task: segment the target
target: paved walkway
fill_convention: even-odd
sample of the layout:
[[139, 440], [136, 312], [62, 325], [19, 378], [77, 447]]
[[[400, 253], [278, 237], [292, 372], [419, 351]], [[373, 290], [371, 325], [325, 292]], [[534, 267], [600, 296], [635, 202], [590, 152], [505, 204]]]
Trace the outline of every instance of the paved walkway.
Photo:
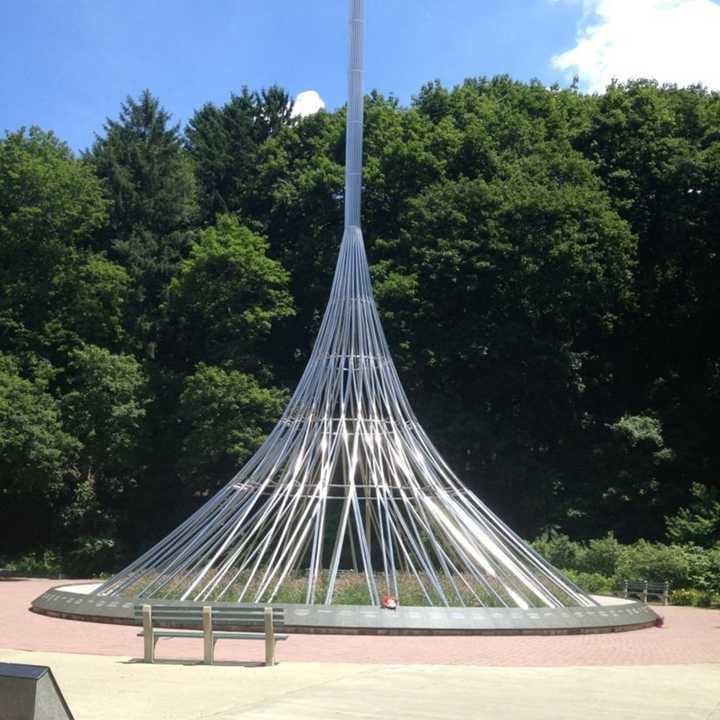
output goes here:
[[136, 661], [143, 648], [136, 628], [55, 619], [28, 612], [29, 602], [58, 581], [0, 579], [0, 649], [0, 661], [51, 665], [77, 720], [336, 720], [578, 720], [720, 720], [720, 612], [685, 608], [664, 608], [665, 628], [610, 635], [523, 637], [373, 637], [296, 635], [278, 645], [280, 664], [273, 668], [262, 667], [263, 643], [221, 642], [218, 646], [219, 665], [211, 668], [197, 663], [202, 651], [199, 640], [166, 640], [159, 642], [159, 658], [177, 658], [149, 665]]
[[[720, 611], [670, 607], [659, 610], [665, 617], [665, 626], [632, 632], [604, 635], [516, 637], [391, 637], [294, 635], [287, 641], [278, 644], [279, 660], [286, 662], [417, 664], [552, 667], [604, 665], [658, 665], [700, 663], [720, 663]], [[138, 628], [56, 619], [28, 612], [30, 601], [60, 581], [0, 579], [0, 648], [67, 653], [90, 653], [100, 655], [138, 657], [142, 655], [142, 639], [137, 637]], [[262, 642], [219, 642], [217, 658], [226, 661], [261, 660], [264, 651]], [[200, 640], [171, 639], [158, 642], [158, 658], [198, 659], [203, 654]]]
[[0, 660], [50, 665], [77, 720], [505, 720], [720, 720], [720, 665], [689, 665], [654, 667], [556, 668], [521, 668], [282, 663], [274, 668], [164, 664], [149, 666], [125, 658], [10, 651], [0, 651]]

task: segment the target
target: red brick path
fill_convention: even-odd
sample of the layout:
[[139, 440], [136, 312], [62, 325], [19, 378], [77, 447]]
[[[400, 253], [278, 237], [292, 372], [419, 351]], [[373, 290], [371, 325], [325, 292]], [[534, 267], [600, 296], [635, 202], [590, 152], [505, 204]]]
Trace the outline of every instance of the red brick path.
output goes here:
[[[720, 663], [720, 611], [668, 606], [658, 610], [665, 618], [665, 627], [607, 635], [524, 637], [393, 637], [294, 635], [278, 646], [279, 660], [290, 661], [412, 664], [453, 664], [507, 666], [561, 666]], [[51, 587], [62, 584], [58, 581], [0, 579], [0, 648], [9, 649], [138, 657], [142, 656], [142, 639], [137, 636], [138, 628], [48, 618], [28, 611], [30, 601]], [[262, 642], [218, 642], [217, 660], [253, 661], [262, 659], [264, 650]], [[201, 640], [169, 639], [158, 642], [158, 658], [200, 659], [202, 655]]]

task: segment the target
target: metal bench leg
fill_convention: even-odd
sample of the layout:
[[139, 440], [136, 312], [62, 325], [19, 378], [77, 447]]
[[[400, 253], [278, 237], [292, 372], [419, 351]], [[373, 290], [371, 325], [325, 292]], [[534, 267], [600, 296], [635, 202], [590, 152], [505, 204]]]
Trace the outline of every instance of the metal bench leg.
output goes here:
[[212, 625], [212, 608], [209, 606], [204, 606], [202, 611], [204, 640], [204, 663], [210, 665], [214, 664], [214, 643]]
[[150, 605], [143, 605], [143, 623], [144, 645], [144, 662], [149, 663], [154, 663], [155, 651], [155, 640], [152, 625], [152, 609]]
[[265, 644], [265, 666], [271, 666], [275, 664], [275, 644], [272, 608], [266, 607], [264, 611]]

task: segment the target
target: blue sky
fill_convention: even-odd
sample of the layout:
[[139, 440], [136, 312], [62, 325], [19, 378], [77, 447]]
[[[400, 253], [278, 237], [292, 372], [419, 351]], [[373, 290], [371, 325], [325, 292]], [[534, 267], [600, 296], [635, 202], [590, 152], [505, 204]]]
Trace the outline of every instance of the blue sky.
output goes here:
[[[148, 87], [179, 122], [185, 122], [206, 100], [221, 103], [245, 84], [256, 90], [276, 82], [293, 94], [315, 89], [331, 110], [342, 104], [345, 96], [346, 0], [7, 0], [0, 0], [0, 131], [33, 124], [53, 130], [77, 150], [89, 146], [107, 116], [116, 117], [122, 99]], [[449, 86], [469, 76], [507, 73], [518, 79], [566, 83], [577, 71], [586, 90], [598, 90], [611, 77], [650, 75], [682, 83], [700, 81], [720, 87], [716, 38], [720, 36], [720, 4], [715, 0], [366, 0], [368, 25], [366, 87], [394, 94], [405, 104], [424, 82], [437, 78]]]

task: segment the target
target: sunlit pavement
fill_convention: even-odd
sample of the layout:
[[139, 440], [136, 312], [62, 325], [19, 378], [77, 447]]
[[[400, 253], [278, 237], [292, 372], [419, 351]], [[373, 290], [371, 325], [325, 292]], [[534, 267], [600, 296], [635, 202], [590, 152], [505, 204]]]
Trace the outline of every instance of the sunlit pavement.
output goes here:
[[666, 608], [664, 628], [608, 635], [546, 637], [377, 637], [296, 635], [278, 646], [279, 666], [261, 667], [262, 642], [219, 642], [217, 657], [228, 664], [208, 667], [193, 662], [202, 656], [200, 641], [167, 639], [158, 643], [158, 657], [168, 660], [152, 666], [136, 661], [143, 651], [137, 628], [60, 620], [28, 612], [29, 601], [59, 582], [35, 580], [0, 580], [0, 649], [0, 661], [51, 665], [77, 720], [169, 720], [292, 719], [431, 718], [475, 719], [554, 718], [663, 718], [720, 720], [720, 612], [685, 608]]
[[236, 720], [296, 720], [328, 718], [464, 719], [589, 718], [669, 718], [687, 720], [720, 719], [720, 665], [694, 665], [645, 667], [537, 668], [501, 668], [459, 666], [284, 663], [272, 668], [257, 666], [213, 666], [173, 664], [144, 665], [128, 658], [0, 650], [0, 658], [5, 661], [51, 665], [77, 720]]

